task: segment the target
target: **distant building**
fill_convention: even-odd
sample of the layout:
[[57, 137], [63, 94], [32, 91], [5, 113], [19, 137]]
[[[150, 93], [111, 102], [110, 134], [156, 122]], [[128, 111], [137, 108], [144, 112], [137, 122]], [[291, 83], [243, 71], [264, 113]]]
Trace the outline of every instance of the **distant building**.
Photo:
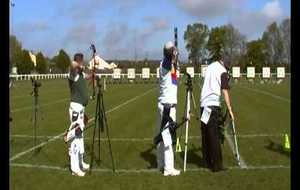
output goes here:
[[95, 55], [95, 58], [90, 60], [89, 63], [89, 69], [91, 69], [91, 71], [94, 67], [94, 59], [96, 63], [95, 65], [95, 68], [99, 70], [110, 69], [116, 68], [117, 66], [117, 65], [113, 63], [111, 64], [109, 64], [103, 59], [97, 55], [96, 57]]
[[30, 51], [29, 50], [29, 55], [31, 59], [34, 64], [34, 67], [36, 67], [36, 56]]

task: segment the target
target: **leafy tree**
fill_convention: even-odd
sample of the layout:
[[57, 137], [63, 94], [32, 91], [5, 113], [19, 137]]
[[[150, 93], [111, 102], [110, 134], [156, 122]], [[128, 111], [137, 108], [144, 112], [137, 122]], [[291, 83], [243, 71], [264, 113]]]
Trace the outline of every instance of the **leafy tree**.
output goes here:
[[247, 43], [247, 56], [246, 54], [247, 61], [247, 65], [245, 66], [255, 66], [255, 67], [257, 71], [261, 71], [262, 68], [265, 63], [267, 55], [266, 52], [265, 47], [265, 43], [260, 39], [252, 41], [251, 41]]
[[36, 71], [41, 74], [45, 74], [47, 71], [47, 63], [45, 58], [43, 54], [41, 53], [43, 52], [39, 52], [36, 56]]
[[280, 25], [279, 28], [281, 34], [283, 45], [283, 62], [289, 64], [290, 64], [291, 54], [291, 38], [290, 23], [290, 19], [288, 18], [286, 19], [284, 19]]
[[33, 72], [34, 66], [34, 64], [31, 59], [29, 54], [28, 50], [22, 50], [21, 56], [19, 61], [15, 63], [17, 64], [16, 65], [18, 69], [18, 74], [30, 74], [32, 70]]
[[263, 34], [263, 35], [262, 39], [265, 45], [266, 49], [268, 64], [274, 64], [279, 63], [279, 64], [283, 62], [283, 52], [284, 48], [283, 44], [283, 40], [281, 36], [280, 31], [278, 27], [276, 22], [274, 22], [268, 26], [267, 29]]
[[201, 63], [206, 57], [207, 52], [206, 47], [207, 42], [209, 33], [209, 29], [208, 29], [207, 25], [200, 23], [196, 23], [191, 25], [189, 24], [187, 27], [186, 31], [184, 32], [184, 36], [185, 44], [186, 48], [189, 53], [189, 59], [192, 60], [193, 63], [197, 64], [200, 60]]
[[210, 53], [211, 59], [211, 61], [215, 61], [220, 59], [223, 55], [228, 56], [229, 59], [232, 64], [237, 64], [238, 62], [242, 57], [242, 56], [246, 54], [246, 37], [243, 35], [235, 28], [230, 24], [226, 25], [225, 25], [218, 27], [212, 28], [210, 33], [208, 42], [207, 47]]
[[56, 66], [61, 72], [66, 73], [68, 68], [70, 64], [70, 58], [68, 54], [62, 49], [61, 49], [58, 54], [58, 55], [53, 58], [53, 62], [57, 63], [56, 64]]
[[211, 61], [215, 61], [220, 59], [223, 53], [221, 52], [224, 51], [225, 43], [226, 38], [225, 37], [226, 31], [224, 26], [222, 27], [218, 27], [212, 28], [209, 35], [209, 39], [207, 45], [207, 49], [208, 49], [210, 53], [210, 57]]
[[[247, 54], [247, 50], [246, 50], [246, 53], [242, 55], [237, 58], [237, 63], [239, 64], [236, 64], [240, 67], [241, 71], [242, 72], [246, 72], [246, 68], [249, 62], [248, 61]], [[247, 49], [247, 45], [246, 43], [246, 49]]]
[[9, 38], [9, 48], [10, 64], [10, 71], [13, 66], [15, 66], [19, 62], [20, 64], [22, 57], [22, 46], [21, 42], [18, 41], [16, 37], [17, 36], [11, 35]]
[[232, 65], [237, 65], [242, 56], [246, 54], [246, 37], [240, 33], [237, 29], [232, 26], [234, 25], [229, 24], [224, 26], [225, 33], [224, 38], [224, 49], [225, 53], [229, 56], [229, 59]]

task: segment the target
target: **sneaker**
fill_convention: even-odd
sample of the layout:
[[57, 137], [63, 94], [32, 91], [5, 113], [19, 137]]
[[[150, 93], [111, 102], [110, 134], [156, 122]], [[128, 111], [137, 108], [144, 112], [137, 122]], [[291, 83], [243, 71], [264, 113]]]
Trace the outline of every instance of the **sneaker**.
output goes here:
[[82, 162], [82, 168], [85, 170], [89, 170], [90, 169], [90, 165], [85, 163], [86, 162]]
[[85, 172], [84, 172], [80, 170], [79, 170], [75, 172], [73, 171], [72, 170], [72, 175], [78, 176], [81, 177], [85, 176]]
[[174, 169], [170, 170], [164, 170], [164, 174], [162, 175], [167, 176], [175, 176], [180, 175], [180, 170]]

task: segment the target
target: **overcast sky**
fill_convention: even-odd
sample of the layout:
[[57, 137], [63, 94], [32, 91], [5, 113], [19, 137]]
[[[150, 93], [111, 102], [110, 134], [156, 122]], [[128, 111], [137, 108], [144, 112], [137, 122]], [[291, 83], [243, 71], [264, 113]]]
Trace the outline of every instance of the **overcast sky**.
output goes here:
[[183, 34], [187, 24], [198, 22], [208, 24], [209, 28], [226, 24], [231, 23], [243, 33], [250, 40], [260, 37], [267, 25], [274, 21], [281, 22], [281, 20], [290, 16], [290, 1], [286, 0], [38, 0], [13, 0], [15, 7], [11, 7], [10, 20], [10, 30], [21, 42], [24, 48], [35, 51], [33, 52], [41, 51], [46, 55], [50, 57], [55, 56], [60, 48], [65, 49], [71, 56], [76, 52], [83, 52], [86, 56], [90, 56], [89, 44], [94, 43], [100, 56], [106, 59], [134, 59], [136, 51], [137, 59], [143, 59], [147, 56], [150, 59], [160, 59], [162, 55], [162, 47], [164, 43], [169, 40], [173, 40], [173, 31], [175, 26], [178, 27], [178, 36], [181, 59], [187, 59], [187, 53], [184, 46]]

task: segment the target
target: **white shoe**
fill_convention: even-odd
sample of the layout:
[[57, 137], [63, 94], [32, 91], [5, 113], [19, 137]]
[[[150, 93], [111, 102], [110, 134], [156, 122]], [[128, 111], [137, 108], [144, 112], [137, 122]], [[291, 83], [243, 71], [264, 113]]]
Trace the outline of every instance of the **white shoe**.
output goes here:
[[85, 176], [85, 172], [84, 172], [80, 170], [79, 170], [75, 172], [73, 171], [72, 170], [72, 175], [78, 176], [81, 177]]
[[85, 170], [89, 170], [90, 169], [90, 165], [85, 163], [85, 162], [82, 161], [82, 168]]
[[180, 170], [178, 170], [174, 168], [175, 169], [169, 170], [164, 170], [164, 174], [162, 175], [167, 176], [175, 176], [180, 175]]

